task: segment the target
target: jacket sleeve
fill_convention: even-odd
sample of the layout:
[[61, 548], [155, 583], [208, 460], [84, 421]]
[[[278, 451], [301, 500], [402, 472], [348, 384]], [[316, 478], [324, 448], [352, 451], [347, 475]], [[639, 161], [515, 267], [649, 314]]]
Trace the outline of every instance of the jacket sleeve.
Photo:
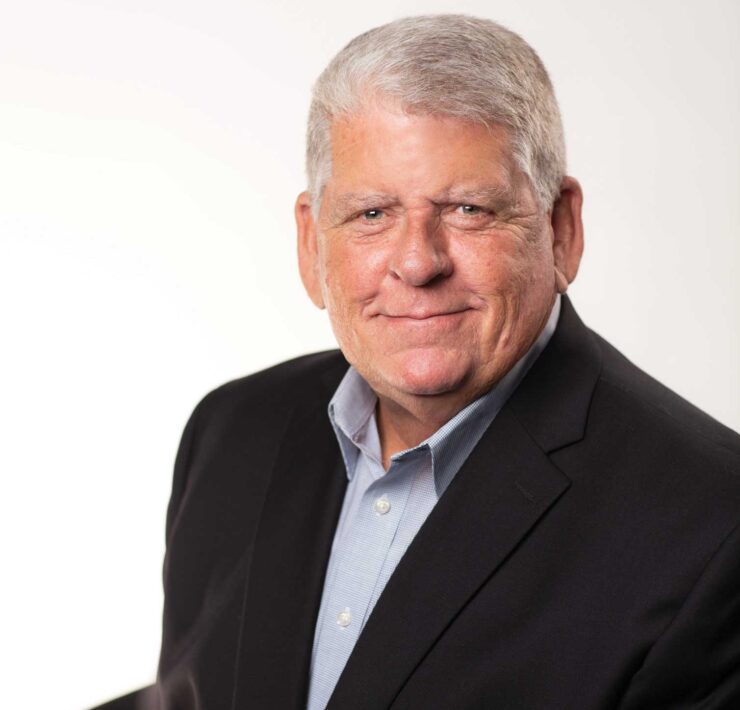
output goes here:
[[202, 409], [208, 397], [206, 396], [195, 408], [185, 426], [178, 449], [175, 461], [171, 494], [167, 510], [165, 539], [168, 547], [170, 541], [173, 527], [181, 506], [187, 483], [187, 475], [191, 459]]
[[740, 525], [737, 525], [718, 548], [704, 569], [678, 613], [647, 654], [641, 667], [633, 677], [618, 705], [618, 710], [668, 710], [728, 710], [740, 707]]

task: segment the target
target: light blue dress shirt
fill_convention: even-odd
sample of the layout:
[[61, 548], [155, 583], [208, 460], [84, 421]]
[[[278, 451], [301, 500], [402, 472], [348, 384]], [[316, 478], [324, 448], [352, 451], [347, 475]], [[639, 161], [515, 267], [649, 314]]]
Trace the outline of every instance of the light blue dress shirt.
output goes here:
[[330, 402], [329, 415], [337, 436], [349, 480], [332, 547], [314, 639], [308, 705], [308, 710], [324, 710], [359, 636], [388, 580], [411, 542], [477, 442], [548, 342], [555, 329], [560, 309], [559, 295], [545, 327], [533, 346], [490, 391], [464, 408], [426, 440], [414, 447], [393, 455], [388, 470], [384, 471], [375, 415], [376, 395], [355, 369], [350, 367]]

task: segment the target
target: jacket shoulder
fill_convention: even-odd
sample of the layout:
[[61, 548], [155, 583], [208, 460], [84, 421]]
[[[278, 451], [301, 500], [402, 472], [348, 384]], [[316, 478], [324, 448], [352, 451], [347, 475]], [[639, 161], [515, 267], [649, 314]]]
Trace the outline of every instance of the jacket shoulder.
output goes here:
[[720, 458], [734, 460], [736, 465], [740, 463], [740, 435], [724, 425], [643, 371], [599, 335], [592, 333], [602, 354], [602, 366], [596, 394], [602, 396], [602, 401], [608, 401], [613, 412], [632, 419], [635, 432], [642, 432], [646, 439], [652, 439], [654, 443], [664, 435], [679, 446], [679, 450], [692, 450], [705, 456], [715, 452]]
[[314, 400], [323, 396], [330, 397], [349, 365], [338, 349], [304, 355], [278, 364], [265, 369], [225, 383], [211, 391], [202, 399], [197, 408], [207, 420], [210, 416], [223, 416], [246, 409], [255, 409], [264, 413], [289, 408], [307, 399]]
[[[299, 357], [226, 383], [209, 392], [195, 407], [184, 430], [176, 459], [172, 494], [167, 521], [168, 539], [186, 487], [194, 487], [193, 479], [209, 479], [207, 490], [217, 490], [212, 484], [216, 472], [225, 472], [226, 487], [234, 482], [228, 473], [249, 461], [251, 471], [269, 471], [271, 465], [267, 461], [272, 454], [297, 406], [310, 407], [317, 415], [320, 408], [326, 409], [328, 401], [347, 367], [346, 362], [339, 351], [334, 350]], [[261, 477], [250, 476], [238, 480], [256, 480]]]

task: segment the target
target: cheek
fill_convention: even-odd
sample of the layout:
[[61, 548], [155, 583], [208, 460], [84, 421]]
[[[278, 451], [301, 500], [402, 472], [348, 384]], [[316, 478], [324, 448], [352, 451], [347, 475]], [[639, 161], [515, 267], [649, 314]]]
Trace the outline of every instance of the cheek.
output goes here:
[[521, 292], [528, 291], [534, 284], [539, 285], [546, 274], [552, 271], [551, 259], [546, 248], [541, 245], [512, 238], [501, 238], [493, 237], [495, 243], [466, 245], [459, 249], [456, 260], [459, 272], [470, 290], [481, 295], [515, 296]]
[[454, 261], [457, 267], [458, 277], [464, 282], [467, 289], [482, 296], [497, 295], [510, 291], [520, 280], [523, 272], [522, 263], [522, 257], [511, 244], [483, 245], [477, 243], [463, 246], [454, 257]]
[[385, 261], [382, 255], [370, 249], [334, 249], [326, 251], [322, 266], [322, 281], [325, 291], [334, 303], [348, 303], [365, 301], [373, 296], [376, 292], [385, 272], [384, 266]]

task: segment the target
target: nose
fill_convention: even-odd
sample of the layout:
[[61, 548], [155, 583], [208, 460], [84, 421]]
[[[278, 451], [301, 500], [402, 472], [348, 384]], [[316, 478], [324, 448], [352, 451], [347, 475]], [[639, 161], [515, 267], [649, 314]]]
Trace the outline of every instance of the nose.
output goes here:
[[449, 255], [446, 238], [432, 217], [428, 215], [407, 215], [406, 221], [397, 237], [396, 245], [389, 264], [390, 272], [404, 282], [413, 286], [423, 286], [430, 283], [439, 277], [448, 276], [452, 271], [452, 262]]

